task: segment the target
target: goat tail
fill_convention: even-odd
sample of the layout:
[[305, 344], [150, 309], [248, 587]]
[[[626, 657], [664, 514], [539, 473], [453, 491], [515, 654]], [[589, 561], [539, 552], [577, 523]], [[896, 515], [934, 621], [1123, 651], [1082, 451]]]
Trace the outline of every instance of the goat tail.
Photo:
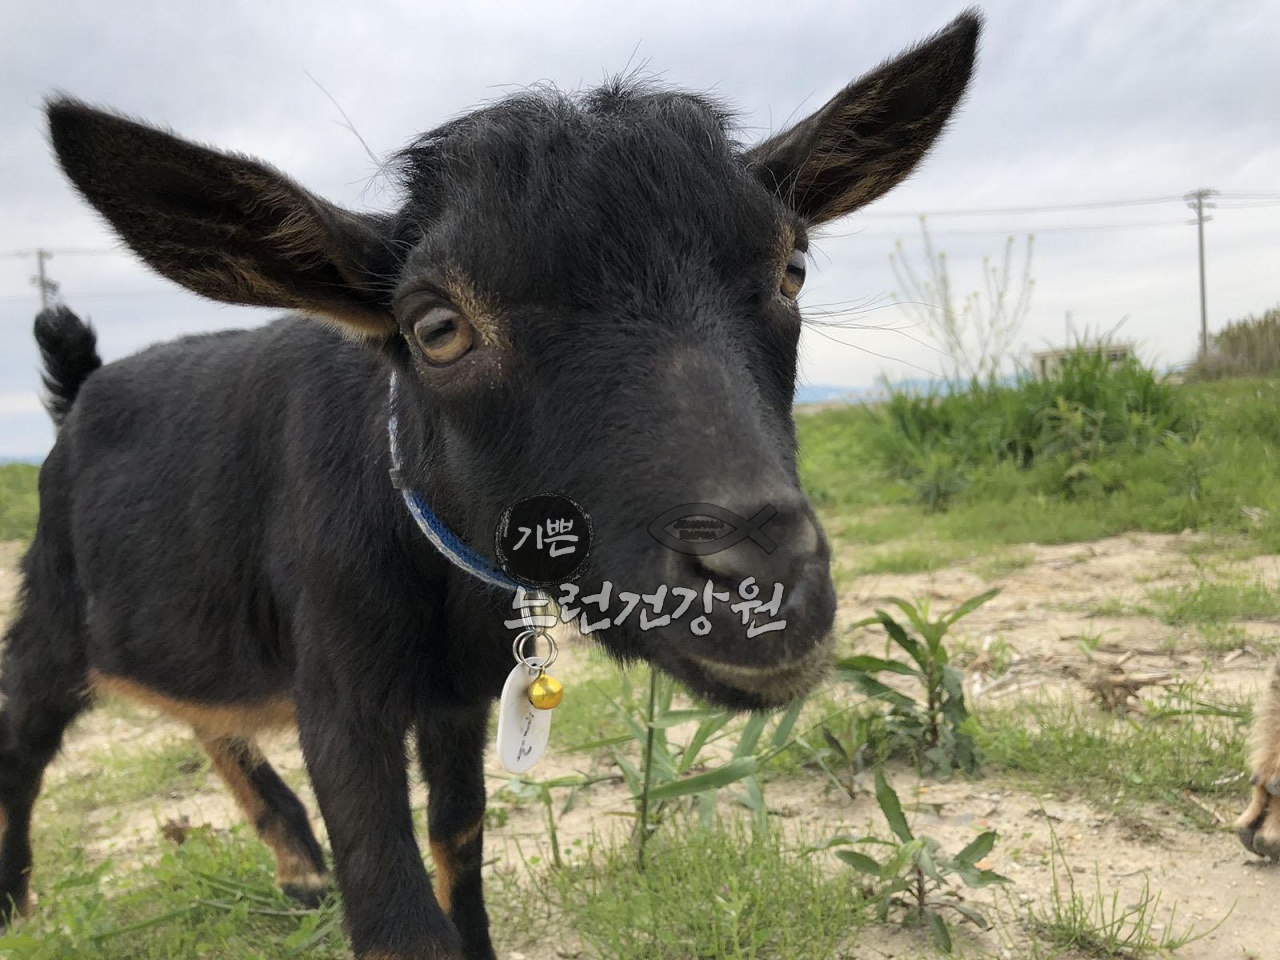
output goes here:
[[42, 357], [44, 368], [42, 379], [47, 392], [45, 405], [56, 426], [60, 426], [70, 410], [80, 389], [87, 378], [103, 364], [97, 350], [97, 337], [93, 327], [65, 306], [55, 305], [42, 310], [35, 319], [34, 335]]

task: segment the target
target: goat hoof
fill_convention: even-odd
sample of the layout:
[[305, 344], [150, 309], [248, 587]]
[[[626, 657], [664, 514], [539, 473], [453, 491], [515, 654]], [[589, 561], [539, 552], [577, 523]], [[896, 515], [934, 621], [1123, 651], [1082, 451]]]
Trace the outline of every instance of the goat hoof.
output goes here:
[[316, 909], [325, 901], [329, 894], [330, 890], [329, 884], [321, 878], [316, 878], [318, 882], [310, 880], [301, 883], [293, 882], [283, 884], [280, 889], [287, 897], [308, 909]]
[[1238, 825], [1236, 829], [1237, 837], [1245, 848], [1255, 854], [1273, 861], [1280, 860], [1280, 831], [1268, 830], [1265, 813], [1250, 823]]

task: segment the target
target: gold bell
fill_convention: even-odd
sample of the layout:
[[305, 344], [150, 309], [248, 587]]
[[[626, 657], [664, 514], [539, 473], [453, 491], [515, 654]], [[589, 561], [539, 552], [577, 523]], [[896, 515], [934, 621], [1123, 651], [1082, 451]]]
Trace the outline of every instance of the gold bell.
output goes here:
[[540, 672], [538, 677], [533, 680], [528, 689], [528, 698], [532, 706], [540, 710], [552, 710], [560, 704], [563, 694], [563, 685], [557, 680], [544, 672]]

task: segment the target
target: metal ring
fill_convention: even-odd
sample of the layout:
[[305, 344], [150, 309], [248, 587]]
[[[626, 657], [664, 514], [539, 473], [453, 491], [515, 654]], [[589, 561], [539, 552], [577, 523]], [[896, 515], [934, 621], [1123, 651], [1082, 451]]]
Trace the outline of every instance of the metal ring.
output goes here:
[[521, 622], [526, 631], [542, 632], [537, 630], [537, 617], [547, 615], [543, 613], [539, 613], [552, 599], [550, 595], [544, 591], [538, 590], [525, 590], [526, 600], [531, 601], [521, 608]]
[[[553, 664], [558, 656], [558, 646], [553, 636], [546, 632], [534, 629], [526, 629], [518, 634], [513, 641], [512, 651], [514, 660], [533, 669], [544, 670]], [[529, 659], [523, 653], [524, 642], [530, 638], [535, 638], [535, 648], [534, 657], [537, 657], [536, 646], [536, 638], [543, 638], [547, 643], [548, 651], [546, 659], [538, 658], [540, 662], [536, 665], [530, 664]]]

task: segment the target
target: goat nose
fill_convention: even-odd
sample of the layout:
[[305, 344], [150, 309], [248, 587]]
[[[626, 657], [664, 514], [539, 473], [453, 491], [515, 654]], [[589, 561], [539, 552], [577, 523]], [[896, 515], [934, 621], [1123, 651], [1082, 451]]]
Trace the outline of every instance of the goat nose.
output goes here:
[[[737, 527], [714, 540], [704, 541], [671, 557], [673, 578], [680, 582], [709, 580], [723, 587], [736, 589], [747, 578], [753, 578], [767, 590], [773, 583], [783, 583], [786, 590], [800, 589], [815, 566], [825, 573], [827, 558], [825, 544], [807, 501], [798, 491], [783, 490], [767, 495], [725, 497], [707, 500], [738, 516], [738, 520], [728, 521]], [[724, 541], [726, 545], [717, 550], [717, 541]]]

